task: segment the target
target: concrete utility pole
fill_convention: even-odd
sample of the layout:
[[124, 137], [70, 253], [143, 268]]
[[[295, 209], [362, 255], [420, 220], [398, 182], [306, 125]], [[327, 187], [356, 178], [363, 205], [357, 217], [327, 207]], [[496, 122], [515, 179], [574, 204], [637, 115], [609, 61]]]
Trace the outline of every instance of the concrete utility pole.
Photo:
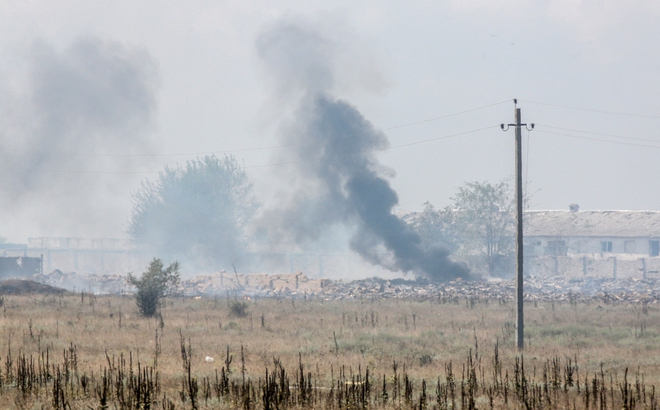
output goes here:
[[531, 124], [531, 128], [527, 128], [527, 124], [521, 124], [521, 110], [517, 106], [517, 99], [514, 99], [515, 115], [515, 124], [501, 124], [501, 129], [506, 132], [510, 126], [515, 126], [515, 152], [516, 156], [515, 163], [516, 195], [517, 208], [516, 241], [516, 261], [517, 273], [516, 292], [517, 310], [516, 331], [517, 349], [524, 349], [524, 319], [523, 308], [524, 297], [523, 286], [524, 282], [523, 277], [523, 200], [522, 175], [522, 138], [521, 127], [524, 126], [530, 131], [534, 128], [534, 124]]

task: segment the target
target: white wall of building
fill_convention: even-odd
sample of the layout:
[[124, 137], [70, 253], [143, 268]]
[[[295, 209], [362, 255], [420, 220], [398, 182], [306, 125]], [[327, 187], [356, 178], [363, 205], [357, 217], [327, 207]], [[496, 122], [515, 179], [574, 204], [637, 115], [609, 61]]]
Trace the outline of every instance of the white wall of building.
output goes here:
[[531, 256], [558, 255], [608, 254], [625, 255], [630, 255], [636, 257], [648, 257], [652, 256], [652, 249], [651, 242], [659, 242], [660, 238], [636, 237], [558, 237], [541, 236], [537, 237], [526, 237], [525, 242], [526, 246], [525, 250], [527, 254]]

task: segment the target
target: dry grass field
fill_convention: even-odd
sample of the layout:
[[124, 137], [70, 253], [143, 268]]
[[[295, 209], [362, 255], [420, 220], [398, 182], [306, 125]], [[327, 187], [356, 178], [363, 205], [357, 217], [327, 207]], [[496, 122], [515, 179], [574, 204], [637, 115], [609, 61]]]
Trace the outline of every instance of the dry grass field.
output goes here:
[[507, 408], [657, 408], [655, 386], [660, 386], [660, 309], [655, 305], [570, 304], [530, 303], [526, 306], [527, 346], [522, 357], [514, 347], [514, 305], [496, 300], [410, 300], [380, 299], [341, 301], [274, 299], [244, 300], [224, 299], [167, 299], [160, 318], [141, 318], [131, 297], [71, 295], [4, 296], [0, 314], [0, 408], [108, 408], [112, 409], [149, 408], [167, 409], [206, 408]]

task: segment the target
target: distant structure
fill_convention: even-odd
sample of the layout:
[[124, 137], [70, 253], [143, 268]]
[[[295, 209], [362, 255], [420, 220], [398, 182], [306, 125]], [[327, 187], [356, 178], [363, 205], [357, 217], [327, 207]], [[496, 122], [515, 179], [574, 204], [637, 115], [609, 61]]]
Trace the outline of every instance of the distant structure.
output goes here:
[[43, 259], [40, 257], [14, 256], [0, 256], [0, 279], [10, 277], [23, 277], [43, 273]]
[[[3, 276], [2, 266], [3, 262], [13, 273], [4, 276], [28, 276], [41, 271], [46, 274], [58, 270], [64, 273], [75, 272], [80, 275], [123, 275], [129, 272], [141, 273], [153, 255], [146, 255], [135, 248], [126, 240], [114, 238], [39, 237], [28, 239], [27, 244], [0, 244], [0, 257], [5, 257], [5, 261], [0, 260], [0, 277]], [[260, 249], [242, 256], [235, 264], [239, 273], [293, 273], [301, 271], [313, 279], [328, 277], [350, 279], [357, 277], [380, 276], [394, 276], [391, 272], [362, 263], [357, 255], [350, 253], [308, 253], [284, 247], [281, 252], [275, 253]], [[214, 273], [214, 268], [206, 269], [194, 273]], [[217, 266], [215, 272], [224, 269], [231, 270], [231, 266]], [[18, 261], [23, 263], [24, 269], [17, 271]], [[192, 264], [182, 261], [188, 269]]]
[[42, 269], [45, 274], [59, 268], [62, 272], [76, 272], [80, 274], [94, 274], [99, 275], [120, 274], [143, 269], [144, 262], [140, 256], [125, 240], [113, 238], [99, 238], [93, 239], [62, 237], [42, 237], [40, 238], [28, 238], [28, 244], [4, 244], [0, 249], [0, 256], [7, 258], [42, 258]]
[[524, 214], [526, 219], [525, 236], [528, 254], [540, 256], [545, 255], [559, 256], [593, 254], [630, 255], [636, 257], [658, 257], [660, 253], [660, 212], [656, 211], [578, 211], [578, 205], [571, 205], [570, 211], [528, 211]]
[[578, 204], [571, 204], [568, 211], [526, 211], [525, 216], [525, 255], [528, 261], [527, 274], [544, 275], [583, 276], [595, 276], [619, 278], [629, 277], [644, 278], [651, 277], [660, 278], [660, 211], [633, 211], [625, 210], [593, 211], [579, 211]]

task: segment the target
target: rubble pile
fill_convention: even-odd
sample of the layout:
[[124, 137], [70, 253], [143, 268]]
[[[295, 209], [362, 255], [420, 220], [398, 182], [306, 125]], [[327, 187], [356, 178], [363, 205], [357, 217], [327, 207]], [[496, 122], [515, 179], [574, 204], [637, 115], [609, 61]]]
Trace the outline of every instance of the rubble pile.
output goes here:
[[617, 279], [612, 278], [594, 277], [569, 278], [565, 277], [531, 277], [526, 279], [525, 286], [525, 298], [530, 300], [581, 301], [594, 300], [606, 302], [653, 303], [660, 303], [660, 279], [625, 278]]
[[[467, 299], [473, 300], [484, 299], [515, 300], [516, 285], [514, 280], [481, 281], [455, 281], [444, 283], [429, 283], [421, 281], [389, 280], [373, 278], [344, 283], [340, 281], [332, 282], [325, 287], [321, 295], [327, 299], [383, 298], [432, 299], [448, 300]], [[634, 278], [618, 279], [595, 277], [574, 278], [529, 276], [525, 278], [524, 292], [526, 301], [582, 302], [591, 301], [641, 303], [660, 303], [660, 281], [655, 279], [638, 279]]]
[[[237, 274], [221, 274], [199, 277], [182, 283], [182, 290], [186, 295], [197, 296], [230, 293], [234, 295], [265, 297], [293, 297], [321, 298], [328, 300], [371, 298], [395, 298], [424, 300], [435, 299], [446, 300], [469, 299], [496, 299], [508, 301], [515, 299], [515, 280], [477, 281], [455, 281], [444, 283], [431, 283], [421, 280], [405, 280], [401, 279], [389, 280], [374, 278], [347, 282], [324, 279], [310, 279], [299, 272], [295, 274], [268, 275], [264, 274], [243, 275]], [[577, 302], [582, 301], [645, 303], [660, 303], [660, 280], [631, 278], [619, 279], [596, 277], [568, 278], [562, 277], [530, 276], [525, 278], [525, 299], [531, 301]]]
[[212, 275], [198, 276], [192, 279], [182, 281], [182, 291], [187, 295], [215, 295], [230, 292], [234, 294], [256, 295], [264, 297], [304, 294], [313, 295], [321, 294], [324, 288], [333, 282], [327, 279], [310, 279], [301, 272], [290, 274], [243, 274], [222, 272]]
[[[187, 296], [208, 296], [219, 295], [268, 297], [317, 298], [328, 300], [371, 298], [393, 298], [427, 300], [459, 300], [497, 299], [506, 301], [515, 300], [515, 280], [469, 281], [455, 281], [443, 283], [432, 283], [422, 280], [387, 279], [373, 278], [346, 282], [339, 280], [309, 278], [301, 272], [289, 274], [243, 274], [222, 272], [216, 274], [199, 276], [181, 281], [179, 292]], [[618, 279], [599, 277], [526, 276], [525, 281], [525, 299], [531, 301], [579, 302], [594, 301], [608, 303], [612, 302], [641, 303], [660, 303], [660, 279], [622, 278]], [[136, 290], [128, 284], [124, 275], [85, 275], [56, 271], [46, 274], [34, 275], [31, 279], [38, 282], [74, 291], [85, 291], [101, 294], [121, 294], [132, 293]]]

